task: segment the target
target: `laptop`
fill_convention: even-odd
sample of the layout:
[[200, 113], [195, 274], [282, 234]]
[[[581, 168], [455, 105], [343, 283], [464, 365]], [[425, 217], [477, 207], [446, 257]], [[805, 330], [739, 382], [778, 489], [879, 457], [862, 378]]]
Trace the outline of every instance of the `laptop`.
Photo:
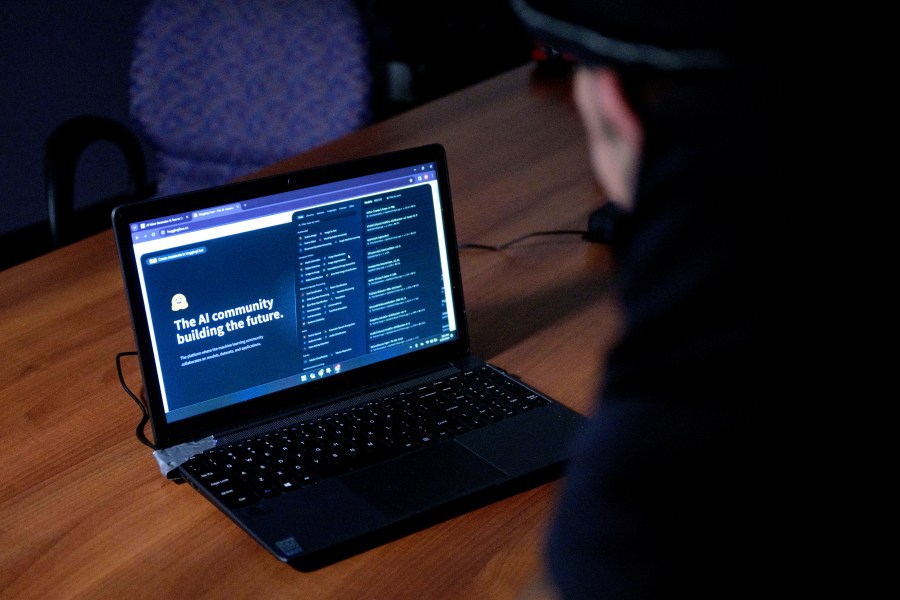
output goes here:
[[170, 464], [169, 478], [185, 480], [275, 557], [301, 570], [311, 570], [560, 475], [583, 417], [470, 352], [445, 149], [436, 144], [117, 207], [112, 218], [136, 339], [154, 443]]

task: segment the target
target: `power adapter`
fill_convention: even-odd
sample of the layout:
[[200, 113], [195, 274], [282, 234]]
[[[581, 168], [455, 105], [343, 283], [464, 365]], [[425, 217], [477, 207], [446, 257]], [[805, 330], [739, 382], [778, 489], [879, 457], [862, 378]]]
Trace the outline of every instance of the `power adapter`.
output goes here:
[[593, 211], [589, 216], [588, 225], [588, 229], [583, 236], [584, 239], [593, 242], [611, 244], [625, 214], [623, 210], [611, 202], [607, 202], [599, 208]]

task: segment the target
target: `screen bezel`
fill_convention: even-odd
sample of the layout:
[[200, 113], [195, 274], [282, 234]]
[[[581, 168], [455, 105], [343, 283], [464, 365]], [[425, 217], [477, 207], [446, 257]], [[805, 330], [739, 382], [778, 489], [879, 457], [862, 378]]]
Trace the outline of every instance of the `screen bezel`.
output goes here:
[[[208, 189], [123, 205], [113, 211], [112, 219], [142, 372], [154, 441], [158, 447], [166, 447], [210, 435], [221, 435], [239, 428], [257, 426], [262, 423], [320, 407], [323, 402], [299, 400], [299, 394], [321, 398], [356, 390], [362, 393], [367, 388], [435, 364], [467, 356], [469, 352], [469, 342], [445, 150], [438, 143], [424, 146], [235, 183]], [[157, 369], [133, 245], [130, 224], [211, 207], [416, 165], [433, 161], [436, 167], [442, 219], [446, 240], [451, 291], [457, 322], [457, 338], [444, 343], [419, 349], [405, 355], [262, 396], [253, 400], [169, 423], [164, 410]]]

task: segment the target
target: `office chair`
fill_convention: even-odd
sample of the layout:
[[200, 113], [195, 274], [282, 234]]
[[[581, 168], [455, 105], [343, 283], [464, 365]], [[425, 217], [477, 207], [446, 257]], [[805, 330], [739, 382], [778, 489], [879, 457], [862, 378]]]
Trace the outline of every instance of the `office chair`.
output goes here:
[[164, 195], [220, 184], [353, 131], [368, 123], [371, 80], [367, 52], [367, 36], [358, 10], [353, 0], [151, 0], [140, 22], [131, 71], [131, 110], [138, 132], [154, 150], [158, 172], [158, 193]]
[[[55, 245], [73, 241], [73, 192], [76, 163], [83, 150], [95, 140], [112, 141], [125, 155], [131, 182], [125, 200], [172, 194], [221, 184], [346, 134], [370, 122], [370, 78], [367, 35], [354, 0], [150, 0], [139, 24], [130, 71], [130, 101], [134, 132], [108, 119], [78, 117], [61, 125], [49, 138], [45, 151], [45, 172], [48, 207]], [[152, 152], [157, 174], [153, 182], [148, 182], [145, 156], [138, 139], [143, 140]], [[107, 211], [103, 224], [110, 223]]]

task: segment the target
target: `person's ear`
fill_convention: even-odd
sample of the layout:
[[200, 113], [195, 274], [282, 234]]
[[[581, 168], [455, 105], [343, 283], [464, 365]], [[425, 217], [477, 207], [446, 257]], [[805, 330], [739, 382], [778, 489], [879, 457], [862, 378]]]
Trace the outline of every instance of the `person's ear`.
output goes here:
[[621, 80], [618, 74], [611, 70], [602, 69], [597, 72], [595, 85], [596, 85], [598, 101], [602, 107], [602, 112], [617, 142], [624, 144], [628, 147], [640, 150], [643, 144], [643, 125], [628, 101], [622, 86]]
[[643, 148], [644, 132], [643, 124], [629, 103], [623, 89], [621, 80], [615, 72], [606, 68], [579, 70], [575, 84], [575, 95], [587, 132], [595, 172], [610, 199], [626, 208], [631, 208], [638, 169]]

